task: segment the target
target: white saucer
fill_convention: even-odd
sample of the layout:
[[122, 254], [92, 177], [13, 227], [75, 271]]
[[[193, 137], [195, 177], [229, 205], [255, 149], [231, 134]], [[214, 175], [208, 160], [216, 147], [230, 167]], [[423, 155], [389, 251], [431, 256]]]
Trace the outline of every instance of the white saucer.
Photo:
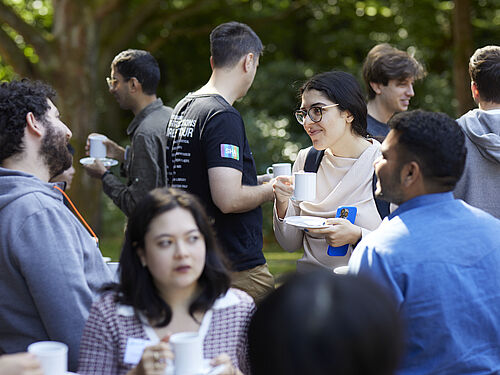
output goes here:
[[[211, 359], [204, 359], [203, 368], [195, 375], [217, 375], [221, 373], [225, 366], [226, 365], [221, 365], [213, 367], [210, 364]], [[173, 365], [167, 367], [164, 374], [167, 375], [174, 375], [175, 373], [175, 369]]]
[[[99, 158], [99, 159], [103, 164], [106, 167], [110, 167], [114, 166], [118, 164], [118, 161], [114, 159], [106, 158]], [[79, 160], [82, 165], [86, 165], [93, 164], [95, 160], [95, 158], [91, 157], [86, 157]]]
[[284, 223], [300, 228], [312, 228], [317, 229], [326, 228], [331, 225], [326, 224], [326, 218], [310, 216], [291, 216], [293, 217], [288, 217], [284, 219]]

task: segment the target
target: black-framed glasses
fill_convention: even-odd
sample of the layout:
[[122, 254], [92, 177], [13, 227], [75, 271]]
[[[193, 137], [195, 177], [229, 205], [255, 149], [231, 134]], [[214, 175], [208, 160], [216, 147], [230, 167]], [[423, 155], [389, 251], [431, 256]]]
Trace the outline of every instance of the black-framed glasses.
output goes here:
[[108, 85], [109, 90], [110, 89], [112, 89], [117, 85], [115, 84], [119, 81], [118, 80], [113, 78], [107, 77], [106, 76], [106, 81]]
[[299, 123], [299, 124], [304, 125], [305, 119], [308, 115], [312, 122], [320, 122], [322, 118], [323, 110], [324, 109], [326, 109], [330, 107], [338, 106], [340, 104], [336, 104], [328, 105], [320, 107], [321, 106], [313, 106], [307, 110], [308, 111], [300, 109], [295, 111], [294, 113], [296, 118]]

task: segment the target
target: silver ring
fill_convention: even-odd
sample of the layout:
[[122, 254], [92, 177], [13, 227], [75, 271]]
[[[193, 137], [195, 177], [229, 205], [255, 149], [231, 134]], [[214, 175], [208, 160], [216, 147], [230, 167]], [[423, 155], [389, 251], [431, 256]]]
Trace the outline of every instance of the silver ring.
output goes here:
[[160, 359], [160, 353], [158, 351], [154, 351], [153, 354], [153, 358], [155, 363], [159, 363]]

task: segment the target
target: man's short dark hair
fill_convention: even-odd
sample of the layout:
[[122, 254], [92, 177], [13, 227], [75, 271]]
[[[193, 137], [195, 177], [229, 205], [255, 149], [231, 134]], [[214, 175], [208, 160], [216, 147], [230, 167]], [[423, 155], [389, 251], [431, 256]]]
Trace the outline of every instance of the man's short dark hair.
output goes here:
[[124, 77], [125, 80], [127, 81], [134, 77], [140, 82], [144, 93], [148, 95], [155, 95], [160, 79], [160, 71], [158, 63], [154, 57], [148, 51], [133, 49], [129, 49], [119, 53], [113, 60], [111, 66], [113, 68]]
[[22, 152], [24, 148], [23, 140], [26, 124], [26, 115], [31, 112], [37, 120], [43, 122], [49, 109], [49, 105], [47, 99], [55, 99], [56, 93], [52, 87], [39, 81], [31, 81], [26, 78], [20, 81], [4, 82], [0, 84], [0, 163], [15, 154]]
[[447, 115], [442, 113], [418, 110], [398, 113], [389, 120], [388, 126], [398, 133], [398, 154], [401, 163], [416, 161], [420, 166], [422, 173], [426, 179], [440, 185], [445, 192], [453, 189], [460, 178], [464, 169], [466, 156], [465, 137], [457, 122]]
[[403, 81], [409, 78], [420, 79], [425, 75], [423, 66], [412, 56], [405, 52], [393, 47], [386, 43], [375, 45], [368, 53], [363, 66], [363, 75], [368, 91], [368, 99], [371, 100], [376, 97], [376, 93], [371, 87], [370, 82], [376, 83], [380, 83], [386, 86], [390, 80], [394, 80]]
[[500, 103], [500, 47], [491, 45], [476, 50], [470, 59], [469, 64], [469, 72], [471, 80], [475, 82], [480, 95], [480, 99], [487, 102]]
[[232, 67], [244, 56], [249, 53], [253, 53], [257, 58], [261, 55], [263, 50], [263, 46], [261, 41], [257, 35], [248, 25], [234, 21], [219, 25], [210, 33], [210, 50], [214, 67], [219, 68]]

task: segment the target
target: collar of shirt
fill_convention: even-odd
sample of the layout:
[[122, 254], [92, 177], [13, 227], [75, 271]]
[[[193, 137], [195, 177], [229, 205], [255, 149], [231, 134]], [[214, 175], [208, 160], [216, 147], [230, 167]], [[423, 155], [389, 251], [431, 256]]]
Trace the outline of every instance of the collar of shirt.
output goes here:
[[[215, 310], [222, 309], [230, 307], [239, 303], [239, 297], [230, 290], [228, 290], [225, 295], [222, 296], [217, 299], [212, 307]], [[117, 314], [123, 316], [134, 316], [134, 310], [133, 306], [120, 304], [117, 307]]]
[[132, 135], [139, 125], [144, 119], [146, 117], [152, 112], [163, 106], [163, 103], [161, 98], [157, 98], [157, 99], [148, 105], [144, 108], [135, 116], [133, 120], [129, 125], [127, 129], [127, 135]]
[[389, 220], [405, 212], [415, 208], [424, 206], [447, 200], [454, 200], [453, 192], [449, 192], [439, 193], [422, 195], [411, 199], [403, 203], [393, 212], [388, 216]]

